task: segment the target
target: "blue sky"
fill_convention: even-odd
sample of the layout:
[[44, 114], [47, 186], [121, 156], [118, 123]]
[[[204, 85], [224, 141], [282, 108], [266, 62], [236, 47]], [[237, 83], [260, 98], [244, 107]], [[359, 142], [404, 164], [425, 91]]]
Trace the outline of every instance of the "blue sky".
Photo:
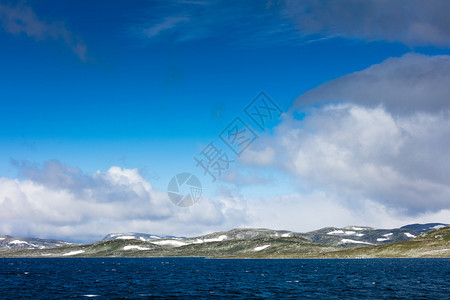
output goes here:
[[[381, 10], [376, 2], [368, 0], [366, 6], [343, 0], [340, 7], [306, 1], [301, 4], [290, 1], [249, 1], [244, 4], [237, 1], [129, 1], [125, 2], [93, 1], [2, 1], [0, 5], [0, 99], [2, 106], [0, 124], [0, 176], [6, 180], [30, 181], [47, 189], [48, 182], [28, 177], [24, 165], [44, 173], [46, 162], [57, 162], [87, 176], [100, 172], [106, 173], [113, 165], [127, 170], [136, 169], [144, 181], [163, 194], [171, 177], [179, 172], [186, 171], [195, 173], [206, 187], [204, 202], [220, 201], [220, 222], [206, 221], [185, 231], [182, 216], [166, 220], [175, 226], [156, 225], [151, 216], [139, 218], [140, 225], [133, 224], [133, 219], [115, 215], [103, 216], [105, 224], [114, 223], [111, 227], [92, 223], [86, 215], [83, 220], [62, 222], [23, 220], [19, 217], [3, 222], [0, 228], [4, 233], [62, 237], [80, 236], [83, 229], [95, 227], [95, 237], [110, 230], [137, 230], [162, 234], [190, 234], [245, 225], [289, 227], [293, 230], [312, 229], [308, 222], [279, 222], [292, 217], [281, 214], [266, 222], [250, 217], [241, 223], [231, 212], [223, 212], [235, 200], [218, 200], [230, 195], [247, 199], [241, 211], [254, 215], [265, 206], [259, 197], [324, 197], [324, 208], [333, 203], [348, 209], [346, 217], [336, 218], [334, 226], [361, 221], [347, 204], [357, 198], [380, 203], [389, 209], [389, 198], [399, 194], [394, 192], [382, 196], [370, 192], [347, 195], [346, 183], [326, 179], [321, 175], [306, 173], [301, 166], [294, 170], [282, 162], [293, 158], [283, 154], [294, 146], [264, 151], [270, 145], [285, 145], [282, 139], [292, 128], [287, 120], [262, 136], [248, 153], [273, 153], [278, 159], [263, 164], [244, 156], [233, 168], [235, 178], [212, 183], [195, 165], [193, 158], [237, 116], [242, 116], [244, 107], [261, 91], [267, 92], [273, 100], [287, 112], [303, 98], [312, 99], [307, 105], [319, 104], [309, 113], [314, 116], [334, 100], [332, 96], [322, 100], [320, 90], [332, 86], [327, 95], [340, 95], [339, 103], [352, 103], [370, 110], [377, 105], [390, 108], [383, 100], [390, 87], [383, 87], [379, 102], [364, 103], [345, 92], [352, 90], [346, 83], [346, 75], [362, 71], [361, 83], [373, 65], [387, 66], [386, 60], [398, 58], [401, 64], [414, 52], [419, 67], [438, 55], [446, 61], [450, 43], [448, 28], [438, 6], [448, 4], [437, 0], [436, 8], [424, 11], [420, 5], [402, 1], [385, 9], [378, 17], [373, 15]], [[443, 186], [444, 191], [437, 190], [436, 207], [422, 212], [420, 206], [394, 205], [393, 209], [406, 221], [448, 216], [448, 203], [442, 203], [446, 182], [435, 178], [446, 175], [432, 167], [428, 174], [417, 174]], [[271, 184], [246, 183], [237, 173], [249, 178], [255, 174], [265, 177]], [[431, 113], [432, 118], [449, 111], [446, 98]], [[386, 163], [395, 170], [420, 168], [408, 160], [400, 169]], [[388, 215], [386, 223], [395, 225], [399, 215]], [[71, 199], [74, 205], [85, 205], [87, 199]], [[417, 75], [421, 83], [423, 75], [435, 72], [432, 68]], [[312, 125], [308, 132], [318, 134], [322, 129]], [[384, 111], [395, 120], [400, 112]], [[400, 20], [410, 10], [420, 12]], [[341, 8], [350, 15], [346, 20], [341, 17]], [[73, 231], [63, 229], [64, 225], [81, 228]], [[36, 229], [40, 223], [48, 225], [44, 231]], [[14, 193], [2, 196], [14, 201]], [[437, 151], [442, 157], [447, 144]], [[445, 116], [440, 126], [446, 129]], [[369, 225], [380, 225], [374, 221], [368, 221]], [[55, 207], [47, 203], [49, 211]], [[11, 224], [19, 224], [14, 230]], [[68, 187], [60, 186], [62, 192]]]
[[[13, 35], [2, 31], [2, 67], [9, 72], [2, 72], [3, 116], [1, 137], [8, 147], [2, 147], [2, 175], [14, 176], [16, 171], [10, 167], [10, 159], [40, 162], [57, 159], [89, 171], [108, 168], [112, 164], [119, 164], [126, 160], [131, 168], [151, 168], [152, 172], [169, 168], [167, 161], [175, 160], [185, 168], [189, 166], [191, 156], [197, 152], [199, 143], [207, 143], [263, 89], [284, 108], [288, 109], [299, 94], [331, 79], [365, 68], [390, 56], [399, 56], [409, 51], [408, 47], [398, 44], [368, 43], [344, 40], [339, 38], [297, 45], [280, 46], [263, 41], [258, 45], [248, 46], [242, 41], [237, 41], [225, 30], [216, 37], [214, 32], [208, 37], [180, 42], [167, 37], [144, 40], [135, 33], [134, 16], [151, 17], [152, 3], [145, 5], [140, 1], [105, 9], [105, 2], [93, 7], [84, 3], [58, 4], [51, 1], [45, 4], [29, 2], [38, 17], [49, 22], [62, 22], [87, 44], [86, 62], [73, 54], [63, 41], [47, 39], [38, 41], [23, 34]], [[160, 14], [171, 14], [169, 10]]]

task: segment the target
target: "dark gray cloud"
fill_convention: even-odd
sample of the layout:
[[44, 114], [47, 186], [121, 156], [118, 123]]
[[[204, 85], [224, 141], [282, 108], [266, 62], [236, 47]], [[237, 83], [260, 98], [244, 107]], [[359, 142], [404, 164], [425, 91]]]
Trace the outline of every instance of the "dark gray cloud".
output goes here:
[[448, 15], [450, 8], [450, 2], [445, 0], [366, 0], [362, 1], [354, 0], [342, 0], [338, 1], [328, 0], [305, 0], [301, 1], [287, 0], [284, 15], [295, 21], [300, 32], [304, 34], [320, 34], [326, 36], [337, 36], [362, 39], [369, 41], [383, 40], [402, 43], [412, 46], [432, 45], [446, 47], [450, 46], [450, 19]]
[[384, 106], [388, 112], [395, 114], [412, 114], [416, 112], [424, 112], [435, 113], [441, 111], [448, 111], [450, 107], [450, 56], [430, 56], [415, 54], [407, 54], [399, 58], [390, 58], [379, 64], [370, 67], [362, 71], [349, 74], [328, 82], [299, 96], [291, 110], [295, 110], [302, 106], [317, 105], [317, 104], [347, 102], [373, 107], [380, 105]]

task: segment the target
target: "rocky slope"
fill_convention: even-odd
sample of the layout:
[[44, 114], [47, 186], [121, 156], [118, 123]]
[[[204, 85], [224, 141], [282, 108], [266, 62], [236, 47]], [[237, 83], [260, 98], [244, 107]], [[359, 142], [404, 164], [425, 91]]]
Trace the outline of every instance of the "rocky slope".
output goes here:
[[323, 254], [322, 257], [335, 258], [367, 258], [390, 257], [450, 257], [450, 226], [445, 227], [436, 229], [422, 234], [416, 238], [406, 241], [393, 243], [382, 245], [366, 247], [349, 249]]
[[75, 245], [75, 244], [63, 241], [47, 239], [29, 238], [19, 238], [7, 235], [0, 235], [0, 250], [3, 249], [46, 249], [64, 246], [71, 245]]

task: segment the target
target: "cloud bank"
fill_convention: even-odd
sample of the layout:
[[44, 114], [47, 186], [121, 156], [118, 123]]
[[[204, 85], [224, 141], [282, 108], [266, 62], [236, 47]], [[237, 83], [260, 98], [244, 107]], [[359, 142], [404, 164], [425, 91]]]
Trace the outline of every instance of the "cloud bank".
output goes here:
[[20, 165], [25, 179], [0, 178], [0, 233], [21, 236], [33, 236], [59, 238], [82, 241], [98, 240], [108, 233], [133, 231], [166, 234], [190, 235], [194, 232], [199, 233], [237, 224], [242, 224], [247, 218], [244, 201], [231, 195], [209, 199], [205, 196], [195, 205], [188, 208], [181, 208], [172, 204], [165, 192], [154, 189], [139, 173], [137, 169], [123, 169], [119, 167], [112, 167], [104, 172], [99, 171], [94, 174], [85, 174], [81, 170], [67, 166], [57, 161], [48, 161], [42, 168], [28, 164]]
[[[242, 160], [245, 164], [273, 166], [290, 174], [303, 194], [315, 191], [322, 191], [340, 200], [344, 206], [357, 209], [363, 202], [370, 201], [405, 216], [418, 216], [429, 213], [436, 213], [450, 209], [450, 132], [449, 101], [450, 57], [440, 56], [406, 55], [400, 58], [392, 58], [360, 72], [348, 75], [327, 83], [300, 96], [282, 124], [277, 128], [275, 134], [260, 144], [261, 153], [252, 155], [253, 159], [261, 158], [258, 162]], [[275, 153], [270, 160], [266, 159], [266, 153]]]

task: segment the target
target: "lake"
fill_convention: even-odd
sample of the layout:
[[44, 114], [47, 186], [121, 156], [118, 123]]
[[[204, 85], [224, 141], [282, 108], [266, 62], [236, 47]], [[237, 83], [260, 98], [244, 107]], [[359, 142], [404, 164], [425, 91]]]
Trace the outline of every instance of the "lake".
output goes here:
[[0, 263], [0, 298], [84, 298], [88, 297], [127, 298], [170, 297], [191, 298], [217, 298], [222, 297], [245, 298], [314, 298], [331, 299], [335, 298], [356, 299], [367, 298], [426, 299], [450, 299], [450, 259], [332, 259], [328, 260], [314, 259], [215, 259], [193, 258], [43, 258], [39, 259], [25, 258], [1, 258]]

